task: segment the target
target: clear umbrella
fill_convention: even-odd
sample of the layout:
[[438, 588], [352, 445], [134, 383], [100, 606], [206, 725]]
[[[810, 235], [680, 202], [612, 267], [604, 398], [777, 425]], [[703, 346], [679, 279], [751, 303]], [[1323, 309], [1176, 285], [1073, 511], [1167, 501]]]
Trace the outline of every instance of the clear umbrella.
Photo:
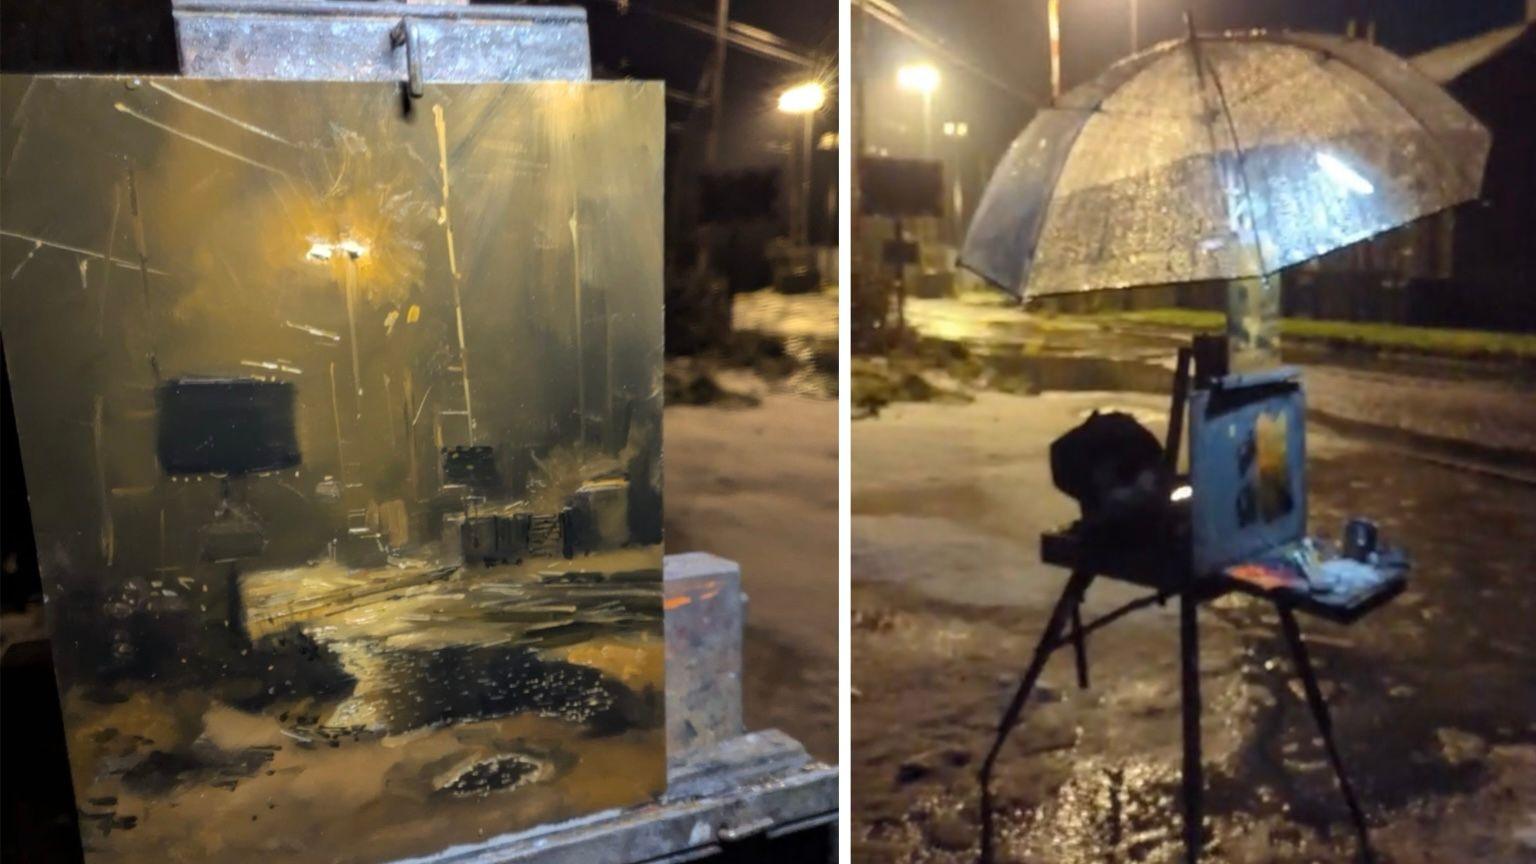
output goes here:
[[961, 264], [1020, 297], [1195, 281], [1255, 279], [1477, 196], [1490, 143], [1489, 133], [1451, 97], [1397, 56], [1369, 43], [1320, 34], [1250, 31], [1169, 41], [1125, 60], [1036, 115], [999, 164], [978, 207], [961, 252]]

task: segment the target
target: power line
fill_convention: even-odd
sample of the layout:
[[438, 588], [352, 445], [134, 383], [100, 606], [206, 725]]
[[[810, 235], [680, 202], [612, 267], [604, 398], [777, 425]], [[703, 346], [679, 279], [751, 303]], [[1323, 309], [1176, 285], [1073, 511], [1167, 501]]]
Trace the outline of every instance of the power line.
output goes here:
[[[810, 51], [769, 31], [732, 20], [727, 28], [726, 39], [732, 46], [756, 55], [793, 65], [809, 68], [815, 67], [818, 63]], [[715, 22], [647, 5], [633, 4], [627, 8], [712, 38], [717, 35]]]
[[1019, 100], [1035, 106], [1048, 104], [1049, 100], [1030, 87], [1011, 82], [997, 76], [945, 44], [939, 39], [924, 32], [888, 0], [852, 0], [853, 5], [860, 7], [869, 18], [880, 23], [900, 35], [918, 44], [935, 56], [948, 64], [968, 72]]

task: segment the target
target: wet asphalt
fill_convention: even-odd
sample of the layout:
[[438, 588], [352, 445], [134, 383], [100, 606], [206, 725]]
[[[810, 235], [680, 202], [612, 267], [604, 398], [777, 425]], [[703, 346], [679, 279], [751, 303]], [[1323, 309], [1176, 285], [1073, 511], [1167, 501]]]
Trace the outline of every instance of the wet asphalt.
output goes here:
[[[1536, 861], [1536, 584], [1529, 573], [1536, 560], [1536, 487], [1494, 450], [1438, 446], [1475, 437], [1488, 423], [1507, 428], [1498, 444], [1515, 451], [1536, 428], [1518, 425], [1532, 404], [1499, 404], [1530, 386], [1467, 371], [1386, 370], [1308, 363], [1321, 402], [1369, 415], [1373, 401], [1395, 406], [1357, 423], [1309, 422], [1310, 527], [1332, 537], [1350, 515], [1374, 517], [1387, 541], [1405, 546], [1414, 562], [1408, 591], [1351, 627], [1304, 618], [1301, 623], [1333, 712], [1337, 738], [1384, 862]], [[1072, 519], [1075, 505], [1049, 485], [1048, 442], [1097, 406], [1131, 410], [1159, 435], [1167, 419], [1165, 398], [1117, 364], [1069, 357], [1040, 372], [1034, 396], [981, 391], [970, 404], [899, 403], [854, 424], [853, 577], [853, 825], [856, 861], [975, 861], [979, 817], [975, 771], [1066, 574], [1038, 562], [1038, 532]], [[996, 782], [1001, 862], [1182, 861], [1176, 611], [1170, 606], [1139, 613], [1090, 638], [1091, 688], [1078, 690], [1069, 654], [1054, 659], [1001, 760]], [[1200, 618], [1208, 862], [1356, 861], [1353, 833], [1272, 612], [1260, 601], [1229, 597], [1204, 608]], [[1100, 582], [1089, 592], [1089, 615], [1138, 595], [1129, 586]], [[1155, 346], [1131, 338], [1125, 351], [1156, 369]], [[1002, 356], [1055, 356], [1047, 339], [1025, 350], [1001, 349]], [[980, 313], [979, 330], [1007, 330]]]

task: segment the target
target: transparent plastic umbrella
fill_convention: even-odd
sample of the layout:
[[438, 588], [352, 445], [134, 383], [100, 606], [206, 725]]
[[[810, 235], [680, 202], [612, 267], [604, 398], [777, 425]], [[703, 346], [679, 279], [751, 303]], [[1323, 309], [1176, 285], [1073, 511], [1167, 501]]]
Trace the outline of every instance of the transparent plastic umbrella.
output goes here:
[[962, 265], [1020, 297], [1198, 281], [1258, 278], [1478, 196], [1490, 142], [1489, 132], [1450, 96], [1400, 58], [1370, 43], [1321, 34], [1253, 31], [1207, 35], [1164, 43], [1120, 62], [1036, 116], [1001, 160], [977, 208], [960, 255]]

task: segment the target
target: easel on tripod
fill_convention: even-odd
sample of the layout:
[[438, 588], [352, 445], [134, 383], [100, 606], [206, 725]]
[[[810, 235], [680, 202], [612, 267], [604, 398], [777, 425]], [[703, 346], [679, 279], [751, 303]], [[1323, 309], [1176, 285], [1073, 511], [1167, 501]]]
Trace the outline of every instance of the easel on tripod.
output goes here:
[[[1176, 486], [1167, 504], [1167, 529], [1136, 545], [1103, 542], [1079, 522], [1041, 535], [1041, 560], [1070, 570], [1068, 581], [1050, 615], [1030, 663], [999, 724], [996, 739], [981, 767], [982, 809], [981, 862], [990, 864], [993, 857], [993, 812], [990, 783], [1002, 745], [1018, 722], [1049, 657], [1059, 648], [1072, 646], [1079, 687], [1089, 686], [1087, 636], [1139, 608], [1178, 600], [1183, 753], [1182, 803], [1186, 862], [1198, 862], [1202, 847], [1203, 784], [1197, 614], [1201, 604], [1236, 591], [1271, 601], [1356, 830], [1362, 862], [1374, 862], [1365, 819], [1335, 742], [1330, 714], [1295, 617], [1298, 611], [1348, 625], [1395, 597], [1406, 585], [1407, 560], [1398, 552], [1377, 548], [1373, 524], [1353, 519], [1346, 530], [1342, 557], [1306, 535], [1304, 399], [1299, 373], [1284, 367], [1252, 374], [1226, 374], [1226, 342], [1219, 337], [1197, 337], [1193, 346], [1179, 349], [1163, 460], [1167, 475], [1174, 478], [1187, 408], [1190, 420], [1188, 485]], [[1152, 588], [1153, 592], [1085, 624], [1080, 608], [1089, 587], [1100, 576]], [[1192, 356], [1199, 360], [1191, 381]]]

